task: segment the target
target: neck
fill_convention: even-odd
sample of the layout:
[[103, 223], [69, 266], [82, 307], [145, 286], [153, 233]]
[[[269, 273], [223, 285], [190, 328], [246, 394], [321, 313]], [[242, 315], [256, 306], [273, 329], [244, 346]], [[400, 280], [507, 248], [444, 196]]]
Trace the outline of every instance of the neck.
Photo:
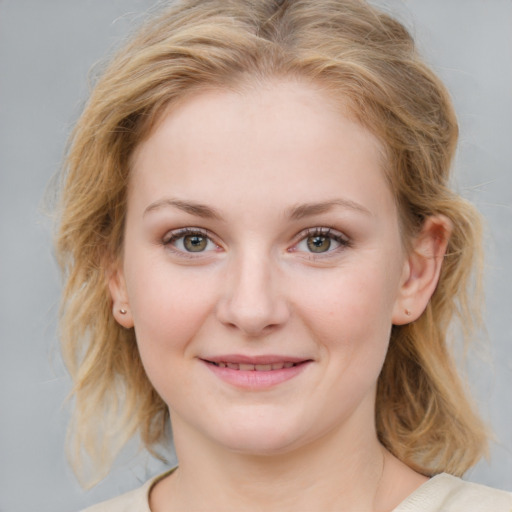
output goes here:
[[251, 455], [232, 452], [210, 443], [199, 434], [181, 437], [179, 420], [174, 426], [177, 451], [180, 467], [152, 496], [152, 508], [155, 512], [177, 510], [191, 510], [256, 511], [281, 512], [301, 510], [373, 511], [390, 509], [389, 500], [382, 488], [383, 475], [386, 467], [385, 460], [390, 458], [378, 441], [374, 430], [364, 432], [348, 429], [330, 432], [299, 449], [276, 455]]

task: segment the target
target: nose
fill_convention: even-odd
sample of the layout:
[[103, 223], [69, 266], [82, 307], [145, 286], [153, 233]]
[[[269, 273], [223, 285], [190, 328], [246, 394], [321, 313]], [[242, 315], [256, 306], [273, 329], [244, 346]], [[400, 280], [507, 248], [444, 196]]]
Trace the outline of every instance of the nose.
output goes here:
[[284, 295], [283, 287], [279, 284], [281, 280], [278, 271], [269, 259], [253, 255], [242, 258], [230, 265], [223, 296], [219, 300], [216, 311], [218, 320], [231, 328], [235, 328], [247, 336], [252, 337], [259, 337], [276, 330], [286, 322], [290, 315], [289, 306]]

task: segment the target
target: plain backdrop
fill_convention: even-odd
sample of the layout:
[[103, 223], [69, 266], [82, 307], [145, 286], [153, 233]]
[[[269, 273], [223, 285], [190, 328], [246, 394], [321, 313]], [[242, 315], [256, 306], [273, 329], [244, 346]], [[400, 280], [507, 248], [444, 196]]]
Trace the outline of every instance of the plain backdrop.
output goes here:
[[[107, 479], [89, 492], [81, 490], [66, 462], [64, 443], [68, 411], [62, 404], [71, 385], [59, 358], [56, 323], [60, 281], [52, 253], [50, 221], [41, 212], [41, 202], [46, 184], [60, 164], [67, 136], [88, 94], [88, 69], [111, 51], [141, 20], [145, 11], [153, 6], [155, 0], [0, 0], [0, 512], [70, 512], [136, 487], [164, 467], [144, 454], [137, 454], [137, 443], [127, 449]], [[512, 170], [512, 0], [382, 0], [374, 2], [399, 16], [413, 32], [427, 60], [445, 80], [453, 96], [461, 125], [461, 142], [456, 164], [456, 188], [476, 204], [487, 220], [486, 315], [489, 345], [470, 365], [470, 381], [481, 410], [494, 429], [496, 438], [489, 462], [482, 462], [465, 478], [512, 491]]]

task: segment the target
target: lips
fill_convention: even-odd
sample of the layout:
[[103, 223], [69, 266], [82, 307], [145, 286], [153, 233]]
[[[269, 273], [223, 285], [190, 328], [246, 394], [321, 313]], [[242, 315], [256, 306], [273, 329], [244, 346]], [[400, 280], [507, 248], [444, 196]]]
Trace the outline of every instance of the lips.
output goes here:
[[227, 355], [212, 356], [201, 358], [206, 362], [221, 368], [229, 368], [234, 370], [247, 371], [265, 371], [280, 370], [284, 368], [290, 368], [299, 364], [310, 361], [310, 359], [283, 355], [266, 355], [250, 356], [239, 354], [229, 354]]
[[218, 367], [225, 368], [229, 368], [234, 370], [245, 371], [266, 371], [279, 370], [285, 368], [290, 368], [301, 363], [285, 362], [262, 364], [236, 363], [224, 362], [219, 362], [207, 361], [210, 363]]
[[314, 361], [310, 359], [278, 355], [247, 356], [243, 355], [221, 355], [219, 356], [201, 358], [201, 361], [219, 378], [229, 384], [241, 388], [256, 390], [257, 389], [268, 389], [300, 375], [308, 365]]

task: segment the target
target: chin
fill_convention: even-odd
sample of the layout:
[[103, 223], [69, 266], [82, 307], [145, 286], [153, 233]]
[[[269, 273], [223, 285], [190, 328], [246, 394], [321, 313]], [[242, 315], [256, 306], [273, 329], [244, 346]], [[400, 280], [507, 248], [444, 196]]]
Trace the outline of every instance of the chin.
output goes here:
[[251, 422], [245, 421], [241, 424], [236, 424], [232, 422], [229, 427], [221, 432], [211, 433], [211, 439], [215, 442], [223, 446], [230, 451], [242, 454], [257, 456], [266, 456], [279, 455], [287, 452], [307, 442], [307, 436], [300, 425], [287, 423], [280, 421], [276, 424], [275, 415], [269, 423], [258, 421]]

